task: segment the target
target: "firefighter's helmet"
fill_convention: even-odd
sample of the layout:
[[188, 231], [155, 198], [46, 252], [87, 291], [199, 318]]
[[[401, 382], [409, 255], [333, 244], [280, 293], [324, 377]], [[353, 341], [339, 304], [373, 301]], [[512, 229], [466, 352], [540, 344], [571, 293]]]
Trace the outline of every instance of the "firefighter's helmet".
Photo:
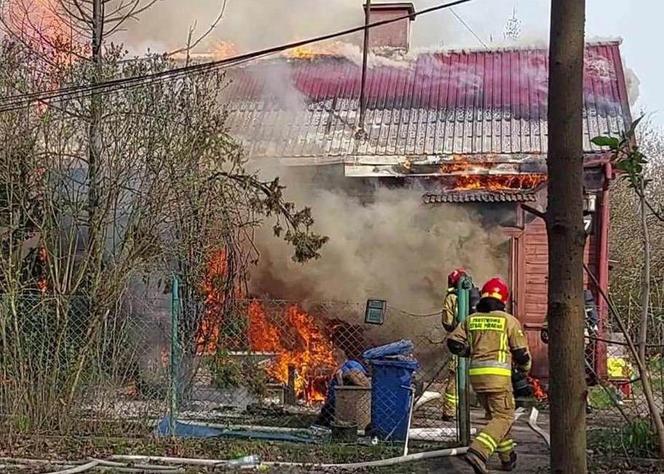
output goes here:
[[482, 298], [487, 298], [487, 297], [496, 299], [500, 301], [504, 304], [507, 304], [509, 297], [509, 289], [507, 284], [500, 278], [492, 278], [484, 284], [481, 293]]
[[451, 272], [448, 276], [448, 286], [451, 287], [456, 287], [463, 276], [467, 275], [466, 274], [465, 270], [462, 268], [458, 268]]

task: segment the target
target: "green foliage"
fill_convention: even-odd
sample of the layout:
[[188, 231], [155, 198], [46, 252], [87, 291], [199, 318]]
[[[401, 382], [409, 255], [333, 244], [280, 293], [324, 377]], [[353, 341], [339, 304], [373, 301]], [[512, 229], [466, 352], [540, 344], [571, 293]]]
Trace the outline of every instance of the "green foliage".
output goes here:
[[611, 388], [608, 389], [608, 390], [600, 386], [592, 387], [589, 391], [588, 402], [592, 408], [601, 410], [608, 409], [614, 407], [616, 403], [619, 399], [618, 395], [610, 392]]
[[590, 448], [597, 452], [609, 454], [624, 453], [628, 456], [641, 457], [648, 458], [657, 456], [658, 448], [657, 436], [656, 432], [647, 419], [638, 419], [618, 429], [609, 429], [593, 430], [588, 433], [588, 443]]
[[597, 137], [593, 138], [592, 143], [598, 146], [604, 147], [608, 147], [613, 150], [617, 149], [620, 145], [620, 141], [617, 137], [600, 136]]
[[250, 360], [240, 361], [232, 357], [225, 351], [218, 351], [217, 354], [208, 361], [208, 366], [212, 375], [212, 384], [216, 387], [222, 389], [228, 389], [242, 386], [246, 388], [253, 394], [259, 397], [265, 396], [266, 392], [267, 377], [263, 368]]
[[628, 130], [623, 133], [620, 138], [605, 136], [599, 136], [592, 139], [592, 143], [601, 147], [607, 147], [613, 154], [613, 162], [616, 169], [622, 172], [621, 179], [627, 180], [631, 188], [641, 193], [645, 189], [649, 182], [644, 176], [644, 172], [648, 162], [646, 155], [642, 153], [635, 141], [635, 134], [637, 127], [644, 117], [642, 116], [634, 121]]
[[220, 351], [208, 362], [212, 377], [212, 382], [215, 387], [222, 389], [232, 388], [240, 386], [242, 379], [242, 372], [240, 364], [226, 353], [221, 351]]

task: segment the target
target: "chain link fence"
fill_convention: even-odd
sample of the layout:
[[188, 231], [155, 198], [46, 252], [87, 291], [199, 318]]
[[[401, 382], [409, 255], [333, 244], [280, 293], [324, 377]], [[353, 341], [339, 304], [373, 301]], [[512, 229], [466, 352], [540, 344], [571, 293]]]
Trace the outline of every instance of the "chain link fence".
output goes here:
[[[610, 317], [603, 333], [586, 329], [586, 371], [589, 384], [588, 395], [588, 425], [592, 428], [614, 428], [649, 419], [649, 411], [637, 365], [624, 334], [620, 332], [614, 318]], [[664, 410], [664, 367], [662, 363], [662, 349], [664, 345], [664, 310], [660, 308], [651, 308], [649, 319], [649, 327], [646, 363], [649, 373], [656, 403], [660, 412]], [[638, 321], [638, 308], [634, 306], [621, 306], [615, 308], [623, 322]], [[629, 325], [628, 330], [634, 329], [630, 335], [634, 344], [638, 343], [638, 331], [635, 325]]]
[[[315, 425], [335, 429], [347, 425], [361, 434], [389, 441], [404, 441], [407, 427], [411, 440], [455, 444], [457, 437], [456, 423], [445, 414], [444, 405], [451, 397], [445, 397], [445, 389], [451, 375], [449, 361], [443, 343], [445, 335], [437, 315], [413, 315], [388, 307], [383, 324], [366, 324], [364, 318], [365, 304], [333, 302], [299, 304], [295, 302], [253, 299], [235, 301], [218, 323], [204, 328], [193, 342], [196, 351], [183, 349], [178, 368], [178, 391], [177, 418], [182, 421], [204, 421], [209, 428], [268, 430], [274, 428], [301, 430]], [[366, 350], [402, 339], [413, 341], [413, 349], [407, 360], [392, 359], [387, 366], [390, 373], [379, 381], [376, 377], [377, 367], [362, 358]], [[411, 361], [417, 361], [417, 368], [411, 378]], [[341, 365], [343, 374], [336, 372]]]
[[129, 302], [113, 312], [97, 313], [85, 296], [51, 296], [36, 292], [32, 294], [3, 295], [0, 308], [0, 407], [5, 433], [25, 433], [126, 434], [141, 433], [166, 410], [168, 358], [153, 343], [153, 336], [160, 331], [166, 334], [169, 328], [159, 325], [158, 321], [140, 318], [133, 314]]
[[[404, 443], [405, 439], [430, 449], [459, 445], [453, 361], [445, 348], [445, 333], [437, 315], [416, 315], [388, 306], [381, 325], [365, 322], [365, 303], [329, 302], [295, 302], [267, 299], [236, 300], [224, 305], [223, 313], [207, 314], [192, 340], [183, 340], [180, 321], [186, 317], [168, 295], [127, 299], [113, 312], [98, 314], [84, 296], [54, 296], [37, 293], [3, 296], [0, 308], [0, 409], [4, 434], [68, 434], [80, 436], [141, 436], [206, 429], [224, 436], [295, 440], [314, 437], [316, 441]], [[603, 334], [587, 332], [588, 424], [591, 429], [611, 429], [649, 418], [649, 414], [638, 370], [623, 336], [610, 325]], [[652, 308], [647, 361], [656, 402], [664, 410], [663, 309]], [[417, 362], [416, 371], [401, 359], [379, 366], [364, 359], [364, 351], [403, 339], [412, 341], [413, 349], [407, 358]], [[627, 320], [635, 320], [637, 307], [618, 308]], [[337, 372], [340, 366], [347, 367], [342, 375]]]
[[[439, 315], [414, 315], [388, 306], [382, 324], [365, 323], [365, 303], [319, 302], [300, 303], [260, 299], [237, 300], [226, 304], [223, 314], [208, 314], [192, 340], [184, 340], [179, 329], [185, 317], [168, 295], [129, 299], [114, 311], [98, 314], [84, 297], [54, 296], [37, 293], [17, 296], [4, 295], [0, 309], [0, 407], [5, 433], [128, 437], [206, 429], [225, 436], [294, 440], [308, 436], [322, 442], [399, 443], [423, 444], [428, 450], [458, 445], [453, 374]], [[364, 351], [403, 339], [413, 342], [412, 352], [379, 367], [364, 360]], [[341, 375], [337, 372], [340, 365], [346, 367]], [[353, 373], [363, 373], [364, 378], [353, 377]]]

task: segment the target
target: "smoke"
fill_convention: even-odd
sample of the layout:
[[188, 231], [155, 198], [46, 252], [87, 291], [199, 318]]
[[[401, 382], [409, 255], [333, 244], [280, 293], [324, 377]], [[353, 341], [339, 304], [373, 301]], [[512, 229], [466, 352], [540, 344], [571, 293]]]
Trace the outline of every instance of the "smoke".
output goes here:
[[[411, 339], [416, 345], [415, 355], [427, 374], [439, 365], [443, 348], [437, 344], [445, 338], [439, 315], [447, 288], [447, 274], [453, 269], [463, 265], [478, 284], [495, 275], [506, 277], [509, 249], [507, 237], [494, 225], [485, 226], [486, 217], [462, 205], [425, 206], [420, 199], [424, 190], [418, 187], [393, 188], [361, 180], [344, 178], [340, 165], [305, 170], [301, 168], [273, 169], [287, 186], [287, 198], [312, 208], [316, 231], [330, 238], [322, 250], [320, 259], [301, 264], [291, 261], [292, 248], [272, 235], [270, 225], [264, 225], [255, 237], [260, 259], [251, 276], [250, 289], [254, 296], [296, 301], [307, 311], [324, 307], [329, 318], [342, 320], [354, 326], [362, 323], [364, 304], [369, 297], [388, 301], [388, 312], [383, 326], [361, 325], [365, 340], [373, 345], [385, 344], [399, 339]], [[349, 350], [358, 350], [356, 336], [346, 336], [342, 333], [334, 337]], [[351, 304], [330, 304], [330, 302], [346, 302]]]
[[249, 51], [342, 29], [350, 28], [361, 24], [363, 18], [362, 9], [363, 0], [336, 0], [332, 2], [320, 0], [199, 0], [187, 2], [185, 9], [179, 0], [166, 0], [158, 3], [140, 18], [138, 25], [128, 28], [123, 37], [124, 42], [133, 47], [150, 43], [165, 45], [168, 50], [182, 47], [186, 43], [190, 28], [195, 25], [194, 37], [207, 31], [215, 19], [223, 9], [224, 13], [222, 20], [202, 46], [202, 49], [213, 47], [214, 43], [222, 40], [234, 42], [241, 51]]
[[484, 220], [480, 214], [460, 205], [424, 206], [421, 199], [424, 190], [417, 186], [394, 188], [344, 178], [339, 167], [326, 167], [321, 170], [298, 171], [295, 167], [276, 171], [287, 186], [288, 198], [311, 207], [316, 222], [315, 230], [331, 239], [323, 248], [321, 259], [298, 265], [290, 259], [292, 248], [272, 236], [268, 225], [258, 234], [257, 245], [261, 253], [260, 263], [251, 277], [254, 294], [264, 294], [311, 304], [323, 301], [363, 302], [368, 298], [386, 299], [391, 306], [413, 313], [429, 313], [438, 311], [446, 290], [446, 276], [455, 267], [464, 266], [479, 283], [495, 275], [505, 276], [507, 259], [504, 246], [505, 238], [498, 229], [487, 229], [483, 225]]
[[638, 100], [640, 95], [640, 80], [635, 71], [632, 69], [623, 65], [625, 73], [625, 77], [627, 86], [628, 99], [630, 107], [634, 107]]

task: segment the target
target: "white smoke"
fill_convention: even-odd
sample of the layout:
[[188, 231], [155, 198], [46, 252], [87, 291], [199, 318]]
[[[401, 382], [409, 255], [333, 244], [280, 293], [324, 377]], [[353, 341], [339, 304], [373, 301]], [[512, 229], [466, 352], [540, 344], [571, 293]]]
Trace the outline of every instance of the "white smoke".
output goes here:
[[482, 224], [482, 216], [463, 205], [424, 206], [421, 199], [424, 190], [417, 187], [392, 189], [355, 183], [329, 167], [318, 171], [319, 177], [291, 168], [274, 170], [287, 186], [287, 196], [297, 202], [311, 207], [316, 221], [315, 230], [331, 239], [323, 248], [320, 260], [299, 264], [291, 260], [292, 249], [285, 243], [275, 241], [269, 226], [264, 226], [256, 241], [262, 257], [252, 277], [253, 292], [304, 302], [337, 301], [363, 302], [368, 298], [384, 298], [396, 307], [415, 313], [438, 311], [446, 290], [446, 275], [459, 265], [467, 268], [479, 283], [495, 275], [506, 277], [508, 254], [504, 244], [506, 237], [498, 228], [486, 229]]
[[196, 0], [188, 1], [185, 9], [180, 0], [165, 0], [156, 3], [149, 11], [142, 15], [136, 25], [131, 25], [123, 35], [122, 39], [129, 44], [155, 44], [164, 45], [171, 50], [185, 46], [191, 27], [195, 27], [194, 38], [208, 30], [223, 9], [224, 13], [221, 21], [201, 46], [203, 50], [213, 47], [215, 43], [223, 40], [235, 43], [241, 51], [250, 51], [356, 26], [362, 22], [362, 0], [336, 0], [332, 2], [320, 0]]

